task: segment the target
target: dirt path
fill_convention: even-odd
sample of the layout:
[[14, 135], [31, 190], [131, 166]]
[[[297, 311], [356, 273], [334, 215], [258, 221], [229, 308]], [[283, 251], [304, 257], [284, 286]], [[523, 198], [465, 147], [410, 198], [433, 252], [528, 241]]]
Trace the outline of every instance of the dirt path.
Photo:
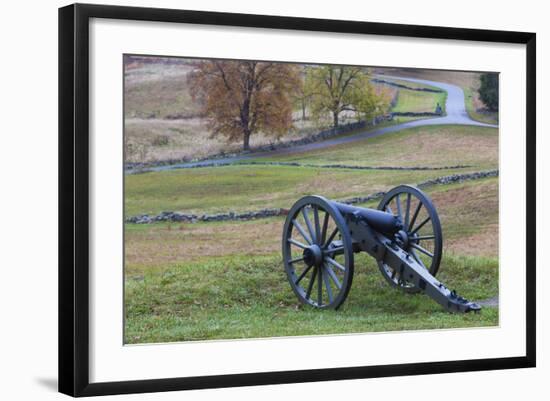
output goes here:
[[463, 91], [460, 87], [451, 84], [420, 79], [382, 75], [383, 78], [395, 79], [428, 85], [440, 88], [447, 92], [446, 109], [447, 116], [413, 121], [360, 133], [348, 136], [335, 138], [323, 141], [272, 151], [246, 154], [225, 158], [216, 159], [151, 167], [141, 171], [159, 171], [183, 168], [202, 167], [206, 167], [221, 164], [228, 164], [240, 161], [245, 160], [304, 152], [349, 143], [390, 133], [410, 128], [432, 125], [468, 125], [498, 128], [498, 125], [494, 125], [478, 122], [470, 118], [466, 110]]

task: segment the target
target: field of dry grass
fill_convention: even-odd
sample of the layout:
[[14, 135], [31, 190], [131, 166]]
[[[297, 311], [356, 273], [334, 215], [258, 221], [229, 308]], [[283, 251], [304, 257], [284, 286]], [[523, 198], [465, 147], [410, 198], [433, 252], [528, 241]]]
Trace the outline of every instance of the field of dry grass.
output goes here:
[[[188, 63], [166, 64], [161, 62], [140, 64], [133, 62], [125, 72], [125, 94], [124, 101], [126, 162], [138, 163], [201, 158], [220, 153], [234, 153], [242, 149], [242, 144], [237, 142], [228, 142], [222, 137], [212, 137], [207, 125], [208, 121], [200, 115], [198, 105], [191, 97], [187, 77], [192, 68]], [[330, 118], [320, 124], [307, 119], [301, 120], [301, 109], [294, 112], [294, 129], [281, 138], [276, 138], [259, 133], [252, 136], [250, 143], [252, 147], [271, 144], [280, 141], [289, 141], [306, 137], [330, 125]], [[348, 116], [342, 116], [342, 123], [354, 121]]]
[[[222, 153], [235, 153], [242, 149], [242, 143], [226, 141], [223, 137], [212, 137], [208, 127], [208, 120], [201, 115], [197, 103], [192, 99], [187, 78], [192, 66], [186, 61], [166, 64], [161, 57], [157, 63], [144, 63], [134, 62], [127, 65], [125, 72], [124, 114], [125, 118], [125, 161], [132, 163], [145, 163], [175, 160], [187, 160], [201, 158]], [[253, 148], [278, 142], [300, 139], [327, 128], [332, 124], [332, 117], [328, 116], [320, 121], [316, 122], [308, 119], [309, 112], [306, 108], [306, 119], [302, 120], [302, 110], [297, 106], [294, 115], [294, 128], [280, 139], [258, 133], [251, 137], [250, 144]], [[416, 97], [400, 106], [399, 111], [432, 111], [436, 103], [434, 95], [427, 93], [413, 93]], [[355, 117], [348, 113], [342, 113], [340, 120], [342, 124], [355, 121]], [[392, 97], [397, 98], [397, 89], [381, 85], [384, 89], [392, 93]], [[401, 99], [406, 99], [409, 93], [404, 93]]]

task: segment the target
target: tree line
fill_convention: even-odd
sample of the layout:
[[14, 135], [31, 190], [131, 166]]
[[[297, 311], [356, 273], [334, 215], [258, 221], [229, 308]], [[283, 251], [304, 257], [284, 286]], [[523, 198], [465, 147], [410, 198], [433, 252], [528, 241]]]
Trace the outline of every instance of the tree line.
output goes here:
[[206, 60], [195, 63], [192, 73], [188, 77], [192, 96], [199, 104], [202, 112], [208, 119], [208, 125], [213, 135], [222, 135], [233, 141], [242, 141], [244, 150], [250, 150], [250, 137], [259, 132], [279, 138], [293, 127], [293, 112], [296, 108], [301, 109], [303, 120], [308, 109], [312, 118], [320, 121], [329, 116], [334, 127], [338, 127], [343, 113], [348, 113], [358, 120], [372, 118], [387, 113], [390, 107], [391, 97], [388, 92], [371, 84], [369, 70], [365, 67], [321, 65], [300, 65], [270, 62], [248, 61]]

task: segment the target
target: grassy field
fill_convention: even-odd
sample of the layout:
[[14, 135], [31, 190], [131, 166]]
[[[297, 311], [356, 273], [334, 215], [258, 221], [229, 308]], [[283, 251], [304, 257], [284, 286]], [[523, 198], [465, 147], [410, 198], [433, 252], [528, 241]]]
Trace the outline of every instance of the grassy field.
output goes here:
[[308, 152], [276, 156], [261, 159], [264, 160], [295, 162], [318, 164], [338, 164], [372, 166], [395, 166], [404, 167], [423, 166], [438, 167], [462, 165], [468, 165], [478, 170], [498, 167], [498, 129], [464, 126], [427, 126], [403, 130], [368, 139], [361, 141]]
[[149, 214], [164, 211], [181, 211], [197, 213], [202, 212], [208, 213], [223, 212], [230, 210], [238, 211], [290, 206], [297, 197], [321, 191], [325, 196], [341, 199], [352, 196], [371, 194], [401, 183], [416, 183], [442, 174], [434, 171], [388, 171], [381, 175], [379, 171], [312, 168], [298, 168], [289, 166], [249, 165], [231, 165], [233, 166], [187, 169], [131, 175], [126, 177], [126, 190], [125, 209], [128, 216], [145, 213]]
[[[459, 170], [407, 171], [350, 170], [260, 165], [255, 166], [243, 165], [177, 170], [130, 175], [125, 177], [125, 210], [127, 216], [157, 213], [164, 211], [181, 211], [197, 213], [225, 212], [229, 209], [238, 211], [277, 207], [288, 208], [297, 197], [321, 191], [325, 196], [340, 199], [382, 191], [402, 183], [414, 184], [435, 177], [454, 173], [495, 168], [498, 164], [498, 137], [496, 129], [471, 127], [440, 127], [433, 126], [406, 130], [353, 143], [300, 154], [268, 158], [272, 161], [297, 161], [314, 164], [341, 164], [375, 166], [427, 166], [438, 167], [464, 164], [471, 167]], [[470, 152], [474, 145], [478, 151]]]
[[[356, 271], [350, 295], [340, 310], [322, 312], [300, 305], [291, 290], [282, 267], [280, 245], [284, 217], [274, 217], [260, 220], [199, 223], [160, 223], [144, 225], [125, 224], [125, 304], [126, 310], [125, 343], [137, 343], [361, 332], [493, 326], [499, 322], [498, 308], [485, 307], [479, 315], [451, 315], [424, 295], [409, 295], [389, 287], [373, 261], [365, 255], [356, 255]], [[414, 182], [451, 173], [447, 171], [361, 171], [279, 166], [239, 165], [126, 176], [126, 214], [130, 214], [176, 210], [210, 213], [216, 211], [257, 209], [267, 207], [290, 207], [301, 195], [316, 193], [338, 198], [367, 194], [405, 182]], [[438, 278], [467, 298], [479, 301], [498, 295], [498, 177], [456, 184], [436, 186], [426, 189], [436, 205], [443, 226], [445, 251]], [[477, 170], [498, 167], [498, 138], [496, 130], [472, 127], [430, 127], [391, 134], [346, 146], [295, 156], [291, 159], [309, 163], [400, 164], [404, 165], [469, 163]], [[416, 150], [396, 154], [406, 144]], [[378, 202], [369, 202], [366, 206], [375, 207]], [[470, 152], [474, 146], [483, 151]], [[281, 156], [272, 160], [290, 160]]]
[[[289, 286], [282, 266], [279, 246], [284, 218], [272, 218], [256, 221], [182, 224], [126, 225], [126, 323], [125, 342], [132, 343], [318, 334], [480, 326], [490, 326], [498, 323], [498, 309], [486, 308], [478, 315], [453, 315], [445, 312], [426, 296], [405, 294], [388, 286], [372, 260], [364, 255], [356, 255], [356, 271], [350, 295], [341, 310], [320, 312], [299, 304]], [[495, 296], [498, 292], [498, 238], [492, 230], [498, 223], [498, 209], [495, 205], [498, 194], [497, 179], [487, 179], [469, 183], [437, 187], [429, 191], [439, 211], [446, 239], [445, 254], [438, 277], [462, 295], [477, 300]]]
[[477, 90], [480, 84], [479, 78], [481, 74], [477, 72], [454, 71], [436, 70], [429, 70], [401, 68], [383, 68], [379, 69], [375, 69], [376, 73], [392, 75], [398, 75], [404, 77], [417, 78], [450, 83], [460, 87], [464, 90], [466, 109], [471, 119], [482, 122], [492, 124], [498, 124], [498, 112], [481, 112], [484, 106], [479, 98]]
[[402, 89], [398, 92], [396, 105], [392, 108], [392, 112], [435, 112], [438, 103], [445, 113], [446, 92], [439, 93], [425, 92]]

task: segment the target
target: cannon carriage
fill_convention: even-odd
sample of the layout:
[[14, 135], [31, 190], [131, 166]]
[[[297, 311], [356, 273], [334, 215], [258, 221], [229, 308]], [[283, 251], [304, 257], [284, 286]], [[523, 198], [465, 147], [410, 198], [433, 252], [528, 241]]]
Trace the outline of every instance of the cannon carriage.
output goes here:
[[438, 214], [430, 198], [418, 188], [406, 185], [401, 185], [387, 192], [376, 209], [364, 208], [329, 200], [321, 196], [306, 196], [297, 201], [290, 210], [285, 221], [282, 242], [283, 263], [292, 289], [301, 302], [322, 309], [337, 309], [345, 300], [351, 288], [354, 272], [354, 255], [360, 252], [365, 252], [375, 259], [383, 276], [391, 286], [410, 293], [423, 292], [448, 311], [461, 313], [481, 310], [480, 306], [463, 298], [435, 278], [440, 266], [443, 247], [443, 236]]

